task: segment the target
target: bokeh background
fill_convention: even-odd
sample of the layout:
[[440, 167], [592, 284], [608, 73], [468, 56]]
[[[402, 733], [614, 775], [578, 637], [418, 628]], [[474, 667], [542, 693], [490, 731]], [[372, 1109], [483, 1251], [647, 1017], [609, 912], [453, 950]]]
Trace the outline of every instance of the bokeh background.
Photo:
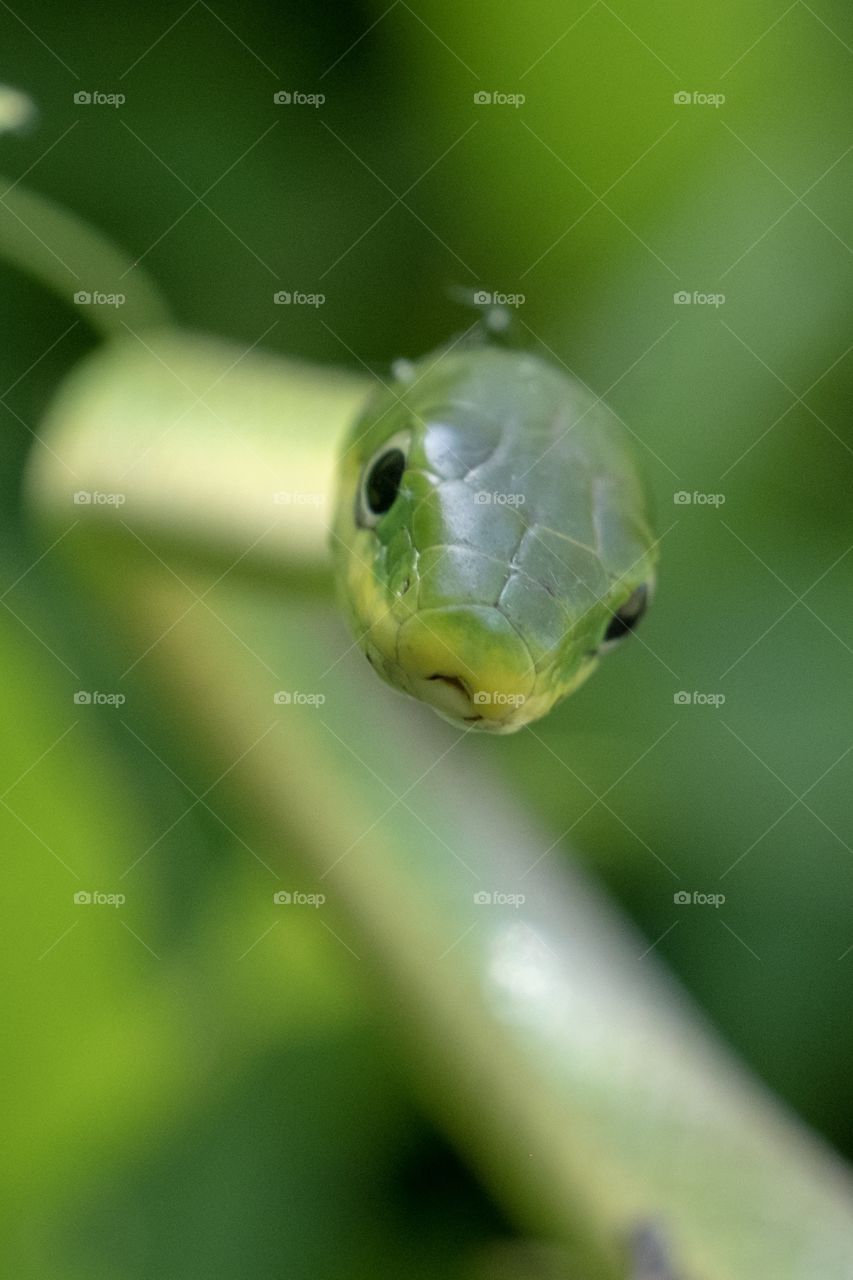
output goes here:
[[[536, 732], [465, 744], [562, 841], [554, 854], [588, 863], [756, 1073], [847, 1155], [853, 1154], [849, 1076], [853, 982], [853, 737], [853, 568], [850, 297], [853, 164], [850, 135], [853, 16], [841, 0], [743, 5], [536, 0], [523, 6], [235, 3], [75, 9], [48, 1], [34, 15], [3, 6], [3, 78], [38, 104], [34, 127], [0, 141], [1, 171], [82, 216], [145, 263], [184, 326], [324, 363], [374, 370], [436, 346], [470, 322], [453, 297], [459, 288], [523, 295], [517, 323], [534, 349], [548, 349], [612, 404], [633, 434], [656, 500], [662, 560], [657, 600], [639, 636]], [[6, 858], [4, 1064], [10, 1187], [0, 1209], [14, 1233], [17, 1276], [471, 1275], [511, 1228], [465, 1163], [427, 1121], [392, 1051], [369, 981], [308, 916], [283, 939], [234, 963], [263, 927], [240, 840], [188, 796], [182, 780], [144, 746], [163, 732], [156, 684], [142, 659], [127, 680], [126, 729], [112, 708], [75, 708], [74, 688], [115, 689], [127, 656], [70, 558], [46, 550], [21, 498], [23, 476], [45, 406], [96, 338], [68, 305], [19, 270], [0, 264], [5, 322], [0, 346], [2, 495], [2, 837]], [[75, 917], [68, 864], [105, 886], [151, 846], [122, 916]], [[319, 308], [275, 306], [277, 289], [325, 295]], [[726, 895], [722, 907], [674, 904], [676, 890]], [[125, 95], [121, 107], [74, 102], [79, 91]], [[280, 90], [325, 96], [321, 105], [274, 102]], [[191, 758], [195, 745], [189, 724], [175, 758]]]

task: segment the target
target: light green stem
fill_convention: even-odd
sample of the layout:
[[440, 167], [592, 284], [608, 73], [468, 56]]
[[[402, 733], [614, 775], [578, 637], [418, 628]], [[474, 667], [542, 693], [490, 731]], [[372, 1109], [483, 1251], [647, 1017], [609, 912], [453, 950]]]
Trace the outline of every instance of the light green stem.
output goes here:
[[[104, 337], [127, 334], [125, 325], [138, 330], [169, 324], [169, 310], [160, 292], [146, 272], [101, 233], [71, 211], [0, 175], [0, 257], [41, 283], [68, 305], [76, 308], [80, 317]], [[97, 302], [95, 296], [125, 298], [121, 303]], [[92, 300], [88, 302], [79, 300], [87, 294]]]
[[[87, 546], [124, 527], [139, 575], [121, 605], [138, 650], [149, 642], [164, 703], [192, 722], [194, 736], [223, 768], [241, 756], [238, 812], [253, 812], [270, 845], [296, 842], [308, 874], [328, 888], [330, 914], [323, 920], [354, 953], [371, 962], [434, 1112], [524, 1227], [579, 1249], [581, 1280], [625, 1274], [624, 1235], [639, 1223], [656, 1220], [669, 1241], [680, 1280], [848, 1280], [853, 1247], [853, 1184], [848, 1169], [731, 1056], [628, 925], [574, 867], [543, 855], [554, 841], [517, 811], [460, 736], [339, 659], [347, 644], [328, 605], [248, 590], [215, 599], [224, 627], [197, 608], [186, 619], [188, 597], [151, 550], [181, 567], [181, 555], [229, 551], [233, 583], [262, 547], [280, 566], [320, 564], [323, 520], [311, 518], [300, 543], [300, 512], [292, 504], [266, 532], [272, 491], [314, 483], [305, 449], [306, 425], [324, 475], [332, 437], [365, 397], [366, 384], [250, 355], [223, 374], [240, 353], [178, 334], [163, 334], [153, 355], [140, 345], [107, 351], [82, 368], [52, 406], [44, 451], [29, 478], [33, 507], [56, 529], [77, 517]], [[70, 505], [69, 478], [55, 455], [74, 468], [80, 488], [124, 494], [124, 506]], [[275, 688], [324, 692], [321, 707], [275, 704]], [[523, 905], [482, 904], [475, 894], [524, 894]], [[216, 576], [196, 569], [187, 580], [197, 594]]]

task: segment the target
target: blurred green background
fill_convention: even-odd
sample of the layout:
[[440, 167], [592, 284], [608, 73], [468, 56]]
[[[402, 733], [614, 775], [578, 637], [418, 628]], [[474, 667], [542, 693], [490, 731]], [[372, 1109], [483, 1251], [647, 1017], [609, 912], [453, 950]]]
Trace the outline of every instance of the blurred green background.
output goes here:
[[[849, 134], [853, 13], [838, 0], [813, 6], [538, 2], [503, 10], [479, 4], [297, 6], [198, 0], [182, 14], [166, 4], [73, 12], [51, 0], [34, 15], [3, 8], [4, 79], [37, 102], [36, 127], [0, 142], [3, 173], [77, 212], [143, 262], [185, 326], [317, 361], [371, 370], [438, 345], [469, 322], [451, 297], [454, 286], [525, 295], [517, 317], [533, 348], [547, 348], [612, 404], [636, 438], [656, 500], [663, 558], [656, 602], [639, 636], [548, 721], [510, 739], [466, 742], [579, 858], [591, 865], [754, 1070], [847, 1155], [853, 1155], [848, 1073], [853, 1043], [853, 833], [850, 825], [853, 609], [850, 279], [853, 164]], [[102, 286], [68, 276], [68, 306], [19, 271], [2, 264], [2, 603], [2, 829], [6, 855], [6, 1096], [11, 1186], [2, 1201], [21, 1277], [498, 1275], [491, 1244], [513, 1230], [419, 1109], [358, 965], [310, 919], [236, 963], [266, 926], [241, 840], [205, 809], [144, 745], [162, 732], [155, 685], [138, 662], [122, 709], [73, 706], [74, 689], [114, 689], [128, 662], [114, 631], [61, 553], [45, 551], [21, 506], [21, 481], [42, 415], [63, 377], [96, 341], [70, 305], [75, 289]], [[151, 845], [121, 916], [76, 917], [72, 865], [87, 883], [109, 885]], [[275, 306], [277, 289], [326, 295], [321, 308]], [[676, 890], [726, 894], [722, 908], [675, 905]], [[274, 103], [278, 90], [326, 95], [322, 106]], [[79, 91], [126, 95], [121, 107], [74, 103]], [[475, 102], [481, 92], [524, 96], [523, 105]]]

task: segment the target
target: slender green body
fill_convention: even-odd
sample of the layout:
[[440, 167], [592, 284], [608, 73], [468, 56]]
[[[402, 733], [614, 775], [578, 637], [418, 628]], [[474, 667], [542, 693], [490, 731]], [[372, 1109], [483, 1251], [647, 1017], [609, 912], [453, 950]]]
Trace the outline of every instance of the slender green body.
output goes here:
[[[650, 595], [656, 554], [643, 491], [620, 423], [601, 402], [555, 365], [528, 353], [485, 346], [442, 354], [405, 367], [402, 378], [374, 399], [352, 429], [342, 458], [333, 545], [341, 597], [356, 637], [379, 674], [391, 684], [434, 705], [446, 718], [479, 728], [508, 733], [541, 716], [589, 676], [609, 638], [629, 630], [634, 618], [620, 625], [621, 613], [638, 591]], [[390, 507], [376, 516], [365, 488], [392, 450], [402, 453], [405, 466]]]

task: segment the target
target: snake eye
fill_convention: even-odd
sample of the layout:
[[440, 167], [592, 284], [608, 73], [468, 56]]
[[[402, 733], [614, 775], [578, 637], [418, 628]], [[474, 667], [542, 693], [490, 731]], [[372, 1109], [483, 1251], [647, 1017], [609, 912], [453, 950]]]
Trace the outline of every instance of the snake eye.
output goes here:
[[603, 652], [612, 647], [637, 626], [646, 611], [649, 599], [649, 588], [645, 583], [636, 588], [620, 608], [613, 613], [604, 635], [600, 650]]
[[399, 433], [384, 444], [381, 448], [369, 461], [363, 470], [357, 502], [356, 520], [360, 526], [370, 528], [376, 525], [380, 517], [390, 510], [398, 495], [407, 460], [406, 454], [409, 438], [407, 433]]

